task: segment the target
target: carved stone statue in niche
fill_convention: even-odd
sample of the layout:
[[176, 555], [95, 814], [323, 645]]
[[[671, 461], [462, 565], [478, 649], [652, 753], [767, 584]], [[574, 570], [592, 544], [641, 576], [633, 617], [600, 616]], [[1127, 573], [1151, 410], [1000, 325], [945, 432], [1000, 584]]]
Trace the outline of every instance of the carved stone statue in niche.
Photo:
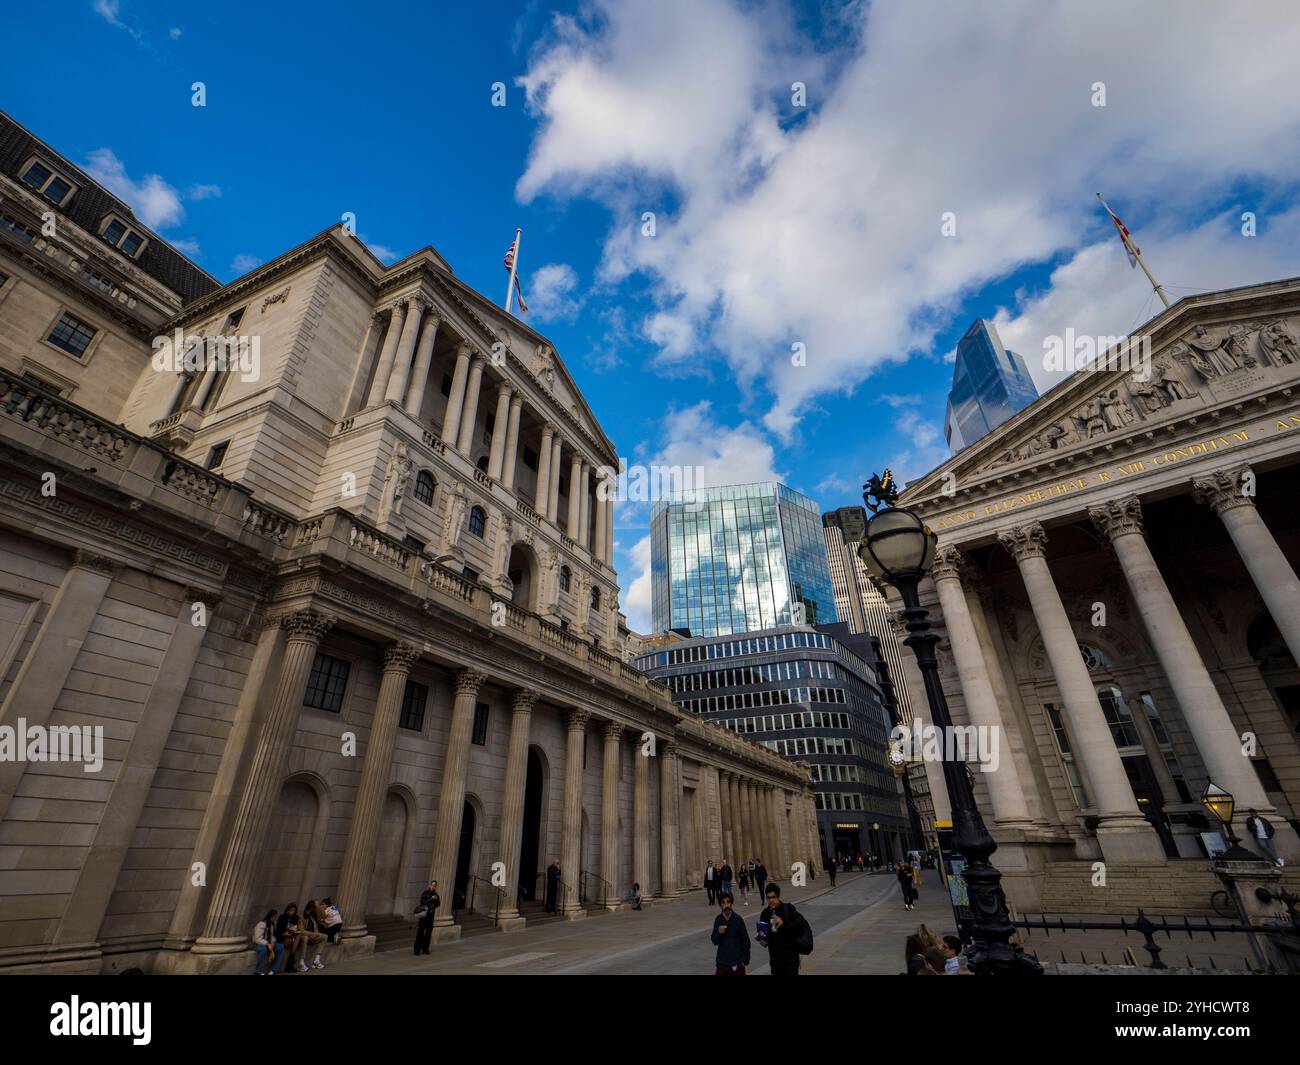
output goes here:
[[1280, 366], [1300, 362], [1300, 352], [1297, 348], [1297, 337], [1287, 329], [1282, 319], [1278, 319], [1269, 323], [1261, 332], [1261, 348], [1272, 364]]
[[386, 514], [391, 517], [401, 516], [401, 509], [414, 468], [414, 463], [410, 458], [408, 449], [404, 443], [398, 443], [391, 457], [385, 479], [385, 483], [388, 488]]
[[463, 530], [468, 501], [463, 484], [456, 480], [451, 495], [446, 532], [446, 546], [449, 551], [458, 544]]

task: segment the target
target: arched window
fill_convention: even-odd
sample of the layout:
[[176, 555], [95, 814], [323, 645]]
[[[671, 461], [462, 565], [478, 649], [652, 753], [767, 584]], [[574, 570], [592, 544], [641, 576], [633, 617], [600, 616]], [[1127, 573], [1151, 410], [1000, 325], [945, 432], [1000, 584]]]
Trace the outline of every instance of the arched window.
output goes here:
[[416, 500], [426, 505], [432, 505], [436, 485], [432, 474], [427, 470], [420, 470], [415, 481], [414, 495]]
[[593, 585], [591, 589], [591, 609], [599, 611], [601, 604], [601, 592], [599, 587]]
[[561, 566], [559, 580], [561, 590], [566, 592], [570, 591], [571, 579], [571, 572], [568, 566]]
[[468, 525], [469, 533], [481, 538], [485, 535], [486, 514], [482, 507], [474, 506], [471, 510], [469, 516]]

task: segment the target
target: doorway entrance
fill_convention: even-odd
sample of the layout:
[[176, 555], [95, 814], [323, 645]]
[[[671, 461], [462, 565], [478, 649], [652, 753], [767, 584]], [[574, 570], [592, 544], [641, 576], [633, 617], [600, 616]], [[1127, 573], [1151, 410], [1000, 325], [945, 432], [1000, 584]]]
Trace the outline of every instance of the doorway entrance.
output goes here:
[[467, 801], [463, 805], [462, 823], [459, 844], [453, 898], [453, 912], [465, 908], [470, 874], [475, 826], [475, 808]]
[[519, 866], [519, 901], [537, 902], [541, 888], [539, 884], [539, 857], [543, 788], [543, 771], [540, 758], [535, 748], [529, 747], [525, 788], [523, 828]]

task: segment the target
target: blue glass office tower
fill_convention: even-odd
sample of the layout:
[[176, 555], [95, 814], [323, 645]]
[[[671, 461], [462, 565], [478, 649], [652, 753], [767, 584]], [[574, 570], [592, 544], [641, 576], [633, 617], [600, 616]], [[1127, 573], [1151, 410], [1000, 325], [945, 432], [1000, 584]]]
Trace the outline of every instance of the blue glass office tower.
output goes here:
[[1016, 353], [1004, 348], [993, 324], [978, 318], [959, 342], [957, 347], [952, 389], [949, 394], [945, 422], [945, 432], [949, 446], [955, 452], [969, 446], [1035, 400], [1038, 394], [1024, 359]]
[[792, 625], [796, 620], [790, 604], [802, 601], [806, 625], [838, 622], [818, 504], [776, 482], [691, 490], [674, 500], [657, 502], [652, 512], [652, 613], [655, 632], [680, 629], [695, 637], [712, 637]]

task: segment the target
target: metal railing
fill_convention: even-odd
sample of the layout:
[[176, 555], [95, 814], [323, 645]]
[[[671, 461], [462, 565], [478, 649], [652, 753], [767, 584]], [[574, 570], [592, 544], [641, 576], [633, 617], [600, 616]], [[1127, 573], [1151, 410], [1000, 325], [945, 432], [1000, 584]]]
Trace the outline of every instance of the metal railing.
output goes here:
[[[1149, 956], [1148, 969], [1159, 970], [1170, 968], [1160, 957], [1165, 948], [1156, 943], [1155, 936], [1163, 932], [1169, 940], [1178, 935], [1186, 935], [1190, 941], [1195, 935], [1209, 935], [1212, 941], [1225, 934], [1245, 934], [1255, 964], [1246, 966], [1262, 972], [1278, 972], [1280, 967], [1266, 955], [1258, 936], [1277, 936], [1275, 956], [1282, 958], [1285, 972], [1300, 973], [1300, 915], [1296, 910], [1297, 898], [1284, 890], [1272, 892], [1262, 886], [1256, 889], [1256, 897], [1263, 902], [1276, 901], [1286, 905], [1286, 918], [1269, 923], [1252, 924], [1244, 913], [1238, 920], [1214, 922], [1207, 918], [1148, 916], [1139, 908], [1136, 919], [1121, 917], [1111, 920], [1051, 918], [1041, 913], [1037, 920], [1012, 914], [1011, 924], [1020, 929], [1063, 933], [1073, 931], [1117, 931], [1126, 935], [1135, 933], [1144, 937], [1141, 947]], [[1212, 967], [1216, 967], [1212, 955], [1207, 955]], [[1129, 949], [1128, 954], [1136, 963], [1136, 958]], [[1108, 963], [1102, 951], [1102, 963]]]

